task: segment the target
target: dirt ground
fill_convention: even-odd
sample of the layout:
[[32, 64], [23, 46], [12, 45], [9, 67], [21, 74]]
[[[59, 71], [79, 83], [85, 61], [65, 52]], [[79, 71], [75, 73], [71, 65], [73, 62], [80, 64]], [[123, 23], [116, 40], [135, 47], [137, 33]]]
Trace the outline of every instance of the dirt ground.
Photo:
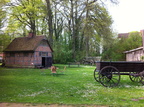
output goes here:
[[105, 106], [90, 105], [64, 105], [52, 104], [48, 105], [50, 104], [36, 104], [22, 103], [0, 103], [0, 107], [107, 107]]

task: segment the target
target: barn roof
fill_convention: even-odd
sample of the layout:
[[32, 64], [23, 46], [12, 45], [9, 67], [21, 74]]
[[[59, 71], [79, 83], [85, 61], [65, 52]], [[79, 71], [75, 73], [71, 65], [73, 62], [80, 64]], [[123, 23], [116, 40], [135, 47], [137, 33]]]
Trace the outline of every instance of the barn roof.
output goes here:
[[143, 47], [141, 47], [127, 51], [123, 52], [125, 53], [128, 53], [140, 50], [143, 50]]
[[[20, 51], [34, 51], [39, 44], [42, 40], [47, 40], [45, 36], [35, 36], [31, 38], [29, 37], [23, 37], [15, 38], [8, 46], [4, 51], [5, 52]], [[51, 50], [53, 51], [50, 45], [49, 44], [48, 42], [48, 44]]]

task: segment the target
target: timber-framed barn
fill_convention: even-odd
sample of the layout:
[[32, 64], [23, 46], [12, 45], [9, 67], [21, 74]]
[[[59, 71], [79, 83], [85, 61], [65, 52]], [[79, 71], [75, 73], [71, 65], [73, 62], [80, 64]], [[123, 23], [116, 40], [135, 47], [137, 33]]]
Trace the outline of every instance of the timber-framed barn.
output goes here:
[[4, 63], [6, 67], [28, 67], [33, 68], [38, 66], [47, 67], [51, 67], [52, 65], [52, 53], [53, 51], [48, 41], [45, 36], [37, 36], [30, 33], [29, 34], [27, 37], [23, 37], [15, 38], [8, 46], [4, 51]]

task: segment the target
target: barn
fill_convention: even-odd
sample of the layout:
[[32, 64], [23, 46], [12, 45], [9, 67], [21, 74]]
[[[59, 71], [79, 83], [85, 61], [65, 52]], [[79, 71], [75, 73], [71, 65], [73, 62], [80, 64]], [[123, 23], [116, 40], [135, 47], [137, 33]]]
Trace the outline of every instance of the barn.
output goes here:
[[37, 36], [31, 33], [28, 33], [30, 34], [26, 37], [23, 37], [15, 38], [8, 46], [4, 51], [4, 62], [6, 67], [28, 67], [32, 68], [40, 66], [43, 67], [51, 67], [52, 65], [52, 53], [53, 51], [48, 41], [45, 36]]

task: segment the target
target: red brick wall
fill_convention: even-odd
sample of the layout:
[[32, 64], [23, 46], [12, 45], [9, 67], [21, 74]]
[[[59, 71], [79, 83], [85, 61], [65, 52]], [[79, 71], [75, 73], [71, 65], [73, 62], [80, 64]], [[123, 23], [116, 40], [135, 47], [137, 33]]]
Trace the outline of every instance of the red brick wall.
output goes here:
[[36, 51], [41, 52], [48, 52], [48, 56], [51, 57], [52, 57], [52, 52], [50, 48], [51, 47], [45, 46], [38, 46], [36, 50]]
[[4, 57], [5, 63], [5, 65], [11, 67], [34, 67], [33, 60], [34, 62], [34, 56], [33, 58], [34, 53], [28, 53], [28, 56], [24, 56], [24, 53], [20, 52], [22, 53], [13, 53], [14, 55], [15, 56], [11, 56], [10, 53], [5, 53], [5, 59]]

